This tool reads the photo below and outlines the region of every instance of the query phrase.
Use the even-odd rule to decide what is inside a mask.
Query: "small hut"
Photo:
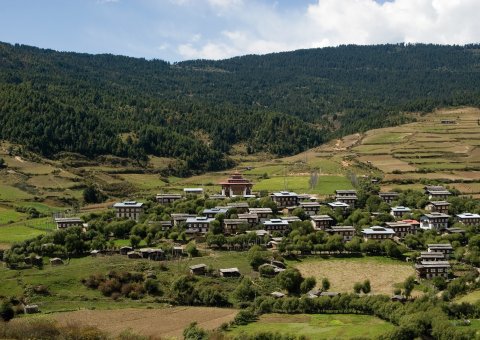
[[[50,264],[53,266],[63,265],[64,263],[64,262],[61,258],[55,257],[57,258],[51,258],[50,260]]]
[[[204,275],[206,272],[207,266],[204,264],[196,264],[198,265],[193,265],[189,267],[191,275]]]

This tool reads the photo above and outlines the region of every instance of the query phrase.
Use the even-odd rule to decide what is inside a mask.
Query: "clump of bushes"
[[[147,294],[157,296],[162,294],[161,290],[159,288],[159,282],[151,278],[145,279],[142,273],[130,272],[122,272],[110,271],[107,275],[97,274],[90,275],[88,278],[82,280],[82,283],[86,286],[92,289],[97,289],[102,292],[103,295],[111,297],[115,300],[121,297],[125,297],[133,299],[139,299],[143,297]]]

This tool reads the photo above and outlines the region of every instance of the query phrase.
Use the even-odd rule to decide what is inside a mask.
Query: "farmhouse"
[[[271,219],[264,222],[263,221],[263,226],[265,230],[271,232],[275,231],[284,232],[288,230],[289,230],[289,222],[281,219]]]
[[[228,209],[236,209],[237,213],[246,213],[248,210],[249,206],[247,202],[233,202],[227,204]]]
[[[237,215],[238,219],[241,219],[247,224],[251,227],[256,226],[254,225],[258,224],[259,219],[257,214],[247,213],[243,213],[245,214],[239,214]]]
[[[422,229],[431,230],[439,230],[446,229],[448,226],[448,221],[450,217],[450,216],[442,213],[432,212],[433,213],[423,215],[420,219],[421,227]]]
[[[161,249],[145,248],[143,248],[138,251],[141,253],[142,257],[148,259],[157,261],[162,260],[165,256],[164,251]]]
[[[339,235],[343,237],[343,241],[345,242],[349,241],[354,237],[355,233],[355,228],[352,226],[331,226],[330,229],[326,229],[326,231],[334,235]]]
[[[426,211],[443,213],[447,214],[449,209],[450,203],[449,203],[445,201],[430,201],[425,207],[425,209]]]
[[[333,218],[328,215],[313,215],[315,216],[311,216],[311,222],[314,229],[319,230],[324,230],[331,227],[331,226],[335,224],[335,222]]]
[[[480,225],[480,216],[479,214],[469,213],[463,213],[461,214],[457,214],[456,217],[459,223],[460,222],[466,226],[476,226]]]
[[[427,190],[427,193],[429,200],[444,200],[448,198],[451,194],[448,190]]]
[[[244,178],[239,172],[233,174],[226,180],[219,183],[222,188],[222,195],[229,197],[241,195],[243,196],[247,195],[251,195],[251,191],[253,184],[248,180]]]
[[[448,261],[423,261],[415,265],[416,272],[419,278],[424,278],[429,279],[433,278],[438,277],[448,278],[448,273],[450,269],[450,265]]]
[[[205,264],[196,264],[198,265],[193,265],[189,267],[190,271],[190,274],[195,275],[203,275],[206,273],[207,267]]]
[[[24,305],[24,313],[27,314],[32,314],[37,313],[39,312],[39,308],[38,305],[34,304],[30,304],[32,305]]]
[[[411,209],[407,207],[401,206],[395,206],[397,207],[392,207],[391,210],[390,214],[394,217],[396,218],[400,218],[404,216],[405,215],[410,215],[411,211]]]
[[[354,208],[355,204],[358,199],[356,190],[335,190],[335,195],[336,193],[335,199],[337,202],[341,202],[349,205],[349,207]]]
[[[233,235],[236,234],[239,229],[240,226],[245,226],[248,224],[246,220],[242,219],[224,219],[223,224],[224,222],[224,233],[229,235]]]
[[[193,214],[177,213],[172,213],[171,216],[173,223],[174,226],[177,226],[181,224],[186,222],[188,218],[193,218],[197,216]]]
[[[328,203],[328,206],[334,210],[337,209],[341,209],[344,214],[350,207],[350,205],[346,203],[338,201],[334,201],[336,202],[332,202]]]
[[[380,191],[379,196],[382,200],[388,204],[390,204],[395,200],[398,198],[399,194],[398,192],[381,192]]]
[[[377,240],[381,241],[383,240],[390,239],[394,236],[395,232],[392,229],[379,226],[372,226],[371,228],[367,228],[362,230],[363,238],[364,236],[365,241],[372,240]]]
[[[83,220],[77,217],[71,217],[69,218],[55,218],[54,220],[57,226],[57,229],[61,229],[76,226],[82,226],[83,224]]]
[[[134,201],[126,201],[119,203],[115,203],[113,207],[115,208],[116,212],[116,217],[119,218],[125,218],[137,221],[138,222],[140,218],[143,213],[143,203],[141,203]]]
[[[299,206],[303,209],[306,214],[310,216],[316,215],[320,209],[320,204],[317,202],[300,202]]]
[[[388,228],[392,229],[395,233],[395,236],[402,239],[408,234],[415,234],[417,230],[416,229],[415,227],[408,223],[407,223],[400,221],[398,222],[386,222],[385,224]]]
[[[175,245],[177,246],[173,246],[172,251],[172,255],[176,257],[181,257],[183,255],[184,251],[184,250],[183,246],[181,246]]]
[[[426,261],[443,261],[445,260],[445,256],[443,252],[429,251],[423,251],[417,259],[419,262]]]
[[[427,245],[428,249],[428,252],[440,252],[444,254],[445,258],[447,258],[448,259],[450,255],[453,251],[453,248],[451,244],[447,243],[442,243],[444,244],[429,244]]]
[[[182,199],[182,196],[179,194],[157,194],[156,197],[157,202],[161,204],[169,204]]]
[[[187,195],[203,195],[204,193],[204,192],[203,188],[184,188],[184,193]]]
[[[201,217],[193,217],[187,218],[186,222],[187,228],[187,233],[200,233],[205,234],[209,231],[210,223],[215,220],[213,219],[215,218],[210,218],[203,216],[199,216]]]
[[[424,187],[425,194],[427,194],[431,191],[445,191],[446,189],[445,187],[437,185],[428,185]]]
[[[288,207],[297,206],[299,201],[298,195],[296,193],[292,192],[284,191],[280,191],[282,192],[276,192],[271,195],[272,200],[276,203],[279,208],[284,208]]]
[[[239,270],[237,270],[239,269],[235,267],[233,268],[229,268],[219,269],[219,273],[221,277],[240,277],[241,275]]]
[[[250,214],[254,214],[257,215],[259,221],[262,222],[266,221],[273,213],[271,209],[272,208],[249,208],[248,210]]]
[[[226,214],[228,211],[228,209],[223,207],[216,207],[214,208],[208,209],[204,209],[202,213],[205,216],[209,218],[216,218],[214,217],[218,214]]]

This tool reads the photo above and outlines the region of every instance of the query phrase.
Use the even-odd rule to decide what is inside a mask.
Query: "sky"
[[[221,59],[248,54],[258,54],[348,44],[415,43],[462,44],[480,42],[480,0],[0,0],[0,41],[24,44],[64,51],[95,53],[110,53],[150,59],[156,58],[172,62],[193,59]]]

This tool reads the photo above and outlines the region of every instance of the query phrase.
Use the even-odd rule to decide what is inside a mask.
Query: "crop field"
[[[130,329],[139,334],[149,337],[171,339],[183,339],[182,332],[191,322],[197,322],[199,326],[205,329],[210,330],[216,329],[223,323],[227,323],[233,320],[238,311],[234,309],[206,307],[174,307],[170,308],[146,309],[133,308],[113,310],[82,310],[78,311],[53,314],[50,317],[65,325],[69,323],[76,323],[98,327],[99,329],[115,335],[119,335],[123,331]]]
[[[308,259],[293,265],[301,271],[304,277],[311,276],[315,277],[318,285],[325,276],[330,280],[331,286],[330,290],[336,292],[353,292],[353,286],[355,282],[362,282],[367,279],[371,280],[372,293],[377,294],[385,294],[389,295],[393,292],[395,285],[402,282],[409,276],[415,274],[413,267],[407,263],[380,257],[364,257],[362,258],[353,258],[343,259],[339,258],[333,259]]]
[[[5,244],[9,244],[26,240],[37,236],[45,233],[44,230],[37,229],[30,227],[28,227],[24,224],[20,222],[20,223],[5,225],[0,226],[0,243]]]
[[[0,225],[19,221],[20,220],[25,217],[25,215],[21,213],[10,207],[0,205]]]
[[[247,325],[234,328],[231,333],[237,336],[243,333],[249,334],[253,334],[261,332],[280,332],[284,334],[299,336],[304,336],[310,339],[330,339],[375,338],[393,329],[393,325],[376,317],[363,315],[343,314],[336,314],[332,315],[324,314],[316,314],[312,315],[302,314],[295,315],[277,314],[267,314],[260,317],[258,321]]]
[[[117,176],[125,181],[131,183],[138,188],[142,190],[150,190],[155,189],[159,190],[161,187],[165,186],[165,182],[161,180],[159,174],[122,174]]]

